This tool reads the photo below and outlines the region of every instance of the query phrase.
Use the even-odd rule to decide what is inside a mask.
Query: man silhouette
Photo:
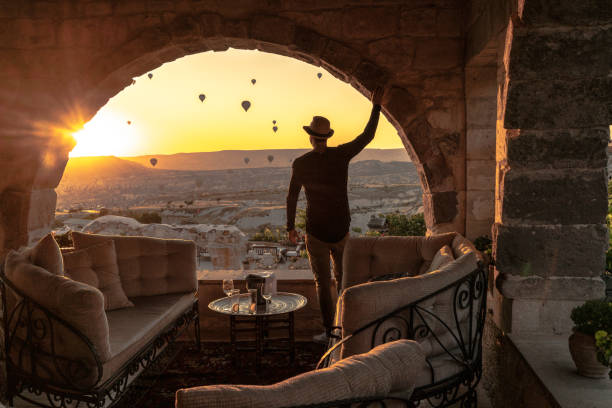
[[[310,140],[313,150],[295,159],[292,166],[292,173],[287,200],[287,229],[290,241],[295,245],[299,236],[295,227],[296,206],[300,190],[304,186],[307,203],[306,216],[306,231],[305,242],[311,268],[315,279],[316,287],[325,333],[314,337],[315,341],[326,342],[331,334],[335,310],[335,299],[337,295],[337,288],[342,282],[342,257],[345,244],[349,236],[350,214],[347,192],[348,168],[350,160],[365,148],[373,139],[379,120],[383,88],[379,87],[373,93],[371,99],[373,106],[369,120],[363,132],[352,141],[335,147],[327,147],[327,139],[333,135],[329,120],[321,116],[314,116],[310,125],[302,127],[310,136]],[[335,288],[331,278],[330,263],[330,255],[333,262],[333,270],[335,277]]]

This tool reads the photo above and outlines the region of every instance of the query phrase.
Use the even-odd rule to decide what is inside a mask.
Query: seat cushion
[[[112,240],[108,240],[99,244],[83,249],[70,252],[64,254],[64,270],[65,275],[75,280],[92,286],[99,289],[104,296],[104,308],[108,311],[133,306],[124,292],[121,283],[117,263],[114,244]]]
[[[184,293],[182,294],[173,294],[131,298],[134,307],[115,310],[107,312],[111,357],[104,365],[103,382],[115,373],[139,351],[186,310],[192,306],[194,299],[194,293]]]
[[[35,265],[40,267],[46,270],[53,275],[63,275],[63,259],[60,249],[51,232],[39,240],[33,247],[25,249],[22,253]]]

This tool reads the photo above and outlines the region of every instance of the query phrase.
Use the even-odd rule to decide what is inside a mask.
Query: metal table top
[[[253,312],[249,312],[250,298],[248,293],[239,294],[239,312],[232,313],[230,309],[231,302],[229,297],[220,298],[209,303],[208,307],[212,310],[223,314],[239,316],[267,316],[288,313],[301,309],[307,304],[307,299],[303,296],[299,294],[283,292],[279,292],[273,295],[265,310],[259,308]]]

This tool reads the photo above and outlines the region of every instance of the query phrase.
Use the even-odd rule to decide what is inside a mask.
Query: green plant
[[[253,235],[252,240],[256,241],[277,242],[282,242],[288,240],[287,233],[278,229],[273,232],[270,228],[266,227],[263,231],[257,232]]]
[[[581,305],[574,308],[571,313],[571,318],[574,323],[574,329],[588,335],[594,335],[597,330],[604,330],[607,332],[612,332],[612,302],[607,302],[603,300],[590,300]]]
[[[608,366],[612,368],[611,358],[612,356],[612,334],[604,330],[597,330],[594,336],[597,349],[597,357],[598,361],[604,365]]]
[[[571,314],[571,318],[575,325],[574,330],[581,332],[585,334],[594,336],[597,349],[597,358],[604,365],[612,367],[610,360],[612,356],[612,302],[608,302],[603,300],[590,300],[572,310]]]
[[[295,226],[296,228],[302,230],[300,231],[305,231],[307,222],[306,210],[305,210],[301,208],[297,208],[296,213],[296,219]]]
[[[410,216],[403,214],[389,214],[385,215],[386,220],[386,224],[388,228],[388,235],[395,236],[424,236],[426,232],[426,227],[423,213],[418,213]]]
[[[492,255],[492,241],[488,236],[484,235],[477,237],[474,241],[474,245],[476,249],[486,255],[490,259]]]

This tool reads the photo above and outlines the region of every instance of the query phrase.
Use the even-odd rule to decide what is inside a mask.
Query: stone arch
[[[127,86],[133,77],[182,56],[209,50],[221,51],[229,47],[262,50],[292,57],[323,67],[333,75],[349,83],[367,97],[377,83],[386,87],[384,112],[398,131],[403,143],[418,169],[423,189],[427,225],[432,231],[464,230],[465,147],[464,108],[462,97],[462,43],[459,19],[447,20],[458,14],[444,9],[444,27],[437,38],[426,38],[417,44],[412,38],[401,26],[405,6],[357,7],[331,6],[333,17],[353,23],[366,33],[333,32],[319,20],[319,12],[302,11],[292,14],[268,5],[267,9],[236,13],[226,10],[162,10],[176,6],[161,2],[159,11],[149,4],[102,6],[93,14],[70,10],[50,21],[37,21],[38,25],[15,26],[16,46],[37,50],[38,30],[55,29],[57,49],[37,52],[53,65],[33,64],[28,53],[16,52],[15,58],[4,59],[17,79],[14,86],[22,90],[0,95],[2,101],[14,94],[18,106],[0,127],[4,134],[12,132],[13,124],[23,111],[38,119],[22,131],[35,153],[29,160],[28,180],[11,180],[0,188],[3,203],[1,214],[22,214],[19,220],[4,220],[0,226],[4,240],[0,245],[4,249],[25,244],[47,229],[52,221],[56,187],[62,175],[72,143],[71,139],[49,129],[65,130],[66,116],[89,120],[106,101]],[[367,34],[371,13],[381,21]],[[16,156],[23,156],[19,143],[10,142]],[[26,99],[36,93],[44,103],[35,104]],[[126,13],[125,25],[114,20],[120,13]],[[26,72],[16,69],[19,62],[29,64]],[[10,165],[0,164],[2,168],[11,169]],[[435,16],[437,5],[431,5]]]
[[[456,152],[459,142],[457,134],[448,136],[436,146],[430,139],[436,132],[424,116],[431,102],[399,85],[393,83],[392,74],[358,51],[343,43],[296,24],[287,19],[266,15],[256,16],[252,20],[226,19],[219,15],[205,13],[197,16],[189,15],[178,16],[166,25],[148,28],[131,41],[114,50],[111,54],[102,56],[91,64],[91,78],[82,84],[87,94],[82,105],[91,116],[113,96],[128,86],[133,78],[156,68],[162,64],[192,54],[208,51],[223,51],[232,48],[257,50],[291,57],[325,69],[337,78],[350,84],[367,98],[378,84],[385,87],[388,102],[382,110],[396,129],[409,155],[419,170],[424,191],[428,193],[437,189],[454,189],[453,171],[447,162],[443,153],[450,156]],[[271,33],[266,27],[276,27]]]

